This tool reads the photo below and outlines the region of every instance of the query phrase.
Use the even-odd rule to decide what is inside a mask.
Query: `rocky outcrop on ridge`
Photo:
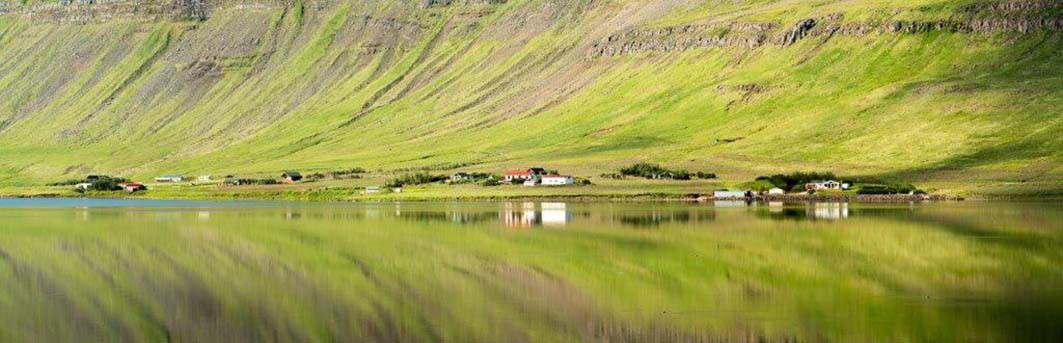
[[[834,13],[816,18],[803,19],[780,32],[781,23],[751,23],[737,22],[713,25],[687,25],[671,27],[646,29],[633,29],[612,35],[593,44],[588,53],[589,58],[606,57],[648,52],[668,53],[667,52],[726,47],[756,48],[765,45],[789,46],[809,37],[858,36],[877,34],[918,34],[938,31],[967,34],[984,34],[1005,32],[1025,34],[1041,30],[1056,32],[1063,31],[1063,16],[1059,10],[1063,8],[1063,1],[1012,1],[980,3],[966,6],[954,17],[946,19],[921,21],[917,20],[899,20],[846,22],[842,13]]]

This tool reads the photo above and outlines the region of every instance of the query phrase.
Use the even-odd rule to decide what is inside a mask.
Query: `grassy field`
[[[401,192],[393,192],[384,187],[382,193],[366,194],[365,187],[385,185],[385,178],[370,178],[354,180],[325,180],[295,184],[228,186],[215,181],[203,183],[189,182],[173,184],[169,183],[147,183],[149,190],[131,194],[123,191],[107,192],[78,192],[71,186],[0,187],[0,197],[78,197],[156,199],[201,199],[228,200],[251,199],[326,202],[370,202],[463,200],[467,201],[527,199],[552,199],[574,201],[692,201],[712,195],[713,191],[721,189],[746,189],[748,182],[732,182],[717,180],[704,180],[684,181],[662,180],[592,178],[595,184],[558,187],[526,187],[518,185],[486,186],[478,184],[452,184],[439,183],[404,187]],[[1002,184],[995,183],[975,184],[964,182],[933,182],[921,184],[921,189],[933,194],[976,200],[1049,200],[1063,199],[1063,192],[1053,184],[1024,183]]]
[[[769,1],[741,2],[702,0],[566,2],[515,0],[504,4],[421,8],[412,1],[361,2],[341,5],[237,6],[221,2],[204,21],[113,19],[78,26],[0,14],[0,188],[17,189],[96,172],[146,180],[161,173],[259,175],[290,169],[324,171],[360,166],[385,173],[402,169],[490,171],[540,164],[588,178],[637,161],[718,173],[724,183],[741,183],[758,175],[797,171],[829,171],[848,176],[871,176],[965,194],[1057,198],[1063,191],[1063,54],[1063,40],[1057,27],[1017,30],[1019,23],[1060,20],[1061,10],[1053,4],[1020,11],[969,10],[972,1]],[[945,30],[894,32],[882,28],[897,22],[997,22],[981,31]],[[803,18],[817,18],[819,25],[792,46],[772,43]],[[700,38],[743,39],[762,38],[763,45],[684,46]],[[593,55],[594,47],[612,44],[629,47],[616,55]],[[831,30],[847,26],[870,28],[857,34]],[[668,31],[692,25],[691,34]],[[620,187],[643,193],[643,185]]]

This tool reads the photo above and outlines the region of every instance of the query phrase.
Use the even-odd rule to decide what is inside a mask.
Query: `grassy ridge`
[[[172,172],[216,175],[270,173],[280,169],[328,170],[349,164],[389,169],[470,165],[472,169],[491,170],[522,164],[547,164],[589,177],[638,160],[717,172],[726,180],[744,180],[756,175],[805,169],[956,185],[962,192],[979,192],[1004,182],[1033,182],[1032,193],[1060,190],[1063,133],[1060,34],[1052,31],[971,33],[940,31],[912,34],[873,32],[861,35],[810,36],[792,45],[734,46],[666,52],[650,51],[603,57],[588,56],[591,45],[624,30],[710,23],[771,23],[777,36],[799,20],[841,13],[843,23],[962,19],[964,1],[817,1],[814,7],[789,1],[732,2],[704,1],[581,3],[547,6],[540,0],[523,0],[499,5],[455,6],[421,9],[407,2],[362,3],[333,7],[216,8],[205,22],[115,21],[79,26],[35,22],[0,16],[0,184],[13,186],[93,172],[145,177]],[[1004,16],[1058,16],[1058,12],[999,15]],[[713,28],[722,38],[742,32]]]

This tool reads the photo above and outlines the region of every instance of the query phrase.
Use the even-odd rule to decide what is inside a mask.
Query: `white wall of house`
[[[714,191],[714,198],[719,199],[728,199],[745,198],[747,194],[743,191]]]
[[[566,176],[562,177],[544,177],[542,180],[542,184],[548,186],[557,186],[570,185],[574,184],[574,179],[570,176]]]

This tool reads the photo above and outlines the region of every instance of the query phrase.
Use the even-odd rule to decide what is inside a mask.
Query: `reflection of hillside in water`
[[[614,214],[612,220],[623,225],[639,227],[653,227],[668,224],[676,224],[695,223],[713,221],[716,219],[716,212],[709,210],[666,210],[658,210],[635,212],[623,212]]]
[[[890,217],[914,215],[913,208],[906,206],[891,206],[857,205],[846,203],[808,203],[800,204],[775,202],[746,204],[742,202],[734,202],[735,208],[720,207],[718,203],[710,206],[689,204],[678,206],[666,206],[626,204],[605,210],[596,204],[554,202],[528,202],[485,203],[469,205],[423,206],[412,204],[382,204],[368,205],[360,209],[286,208],[277,214],[288,220],[335,220],[350,221],[373,220],[397,220],[407,222],[438,223],[450,223],[462,225],[485,224],[498,224],[513,228],[554,227],[568,226],[575,223],[590,224],[618,224],[625,227],[644,228],[672,225],[694,225],[716,221],[731,221],[747,212],[753,214],[754,218],[769,220],[813,220],[836,221],[849,219],[853,217]],[[178,213],[163,212],[151,214],[158,219],[169,216],[171,221],[180,219]],[[200,211],[196,214],[200,220],[211,220],[211,211]],[[103,211],[96,211],[93,216],[116,215]]]

